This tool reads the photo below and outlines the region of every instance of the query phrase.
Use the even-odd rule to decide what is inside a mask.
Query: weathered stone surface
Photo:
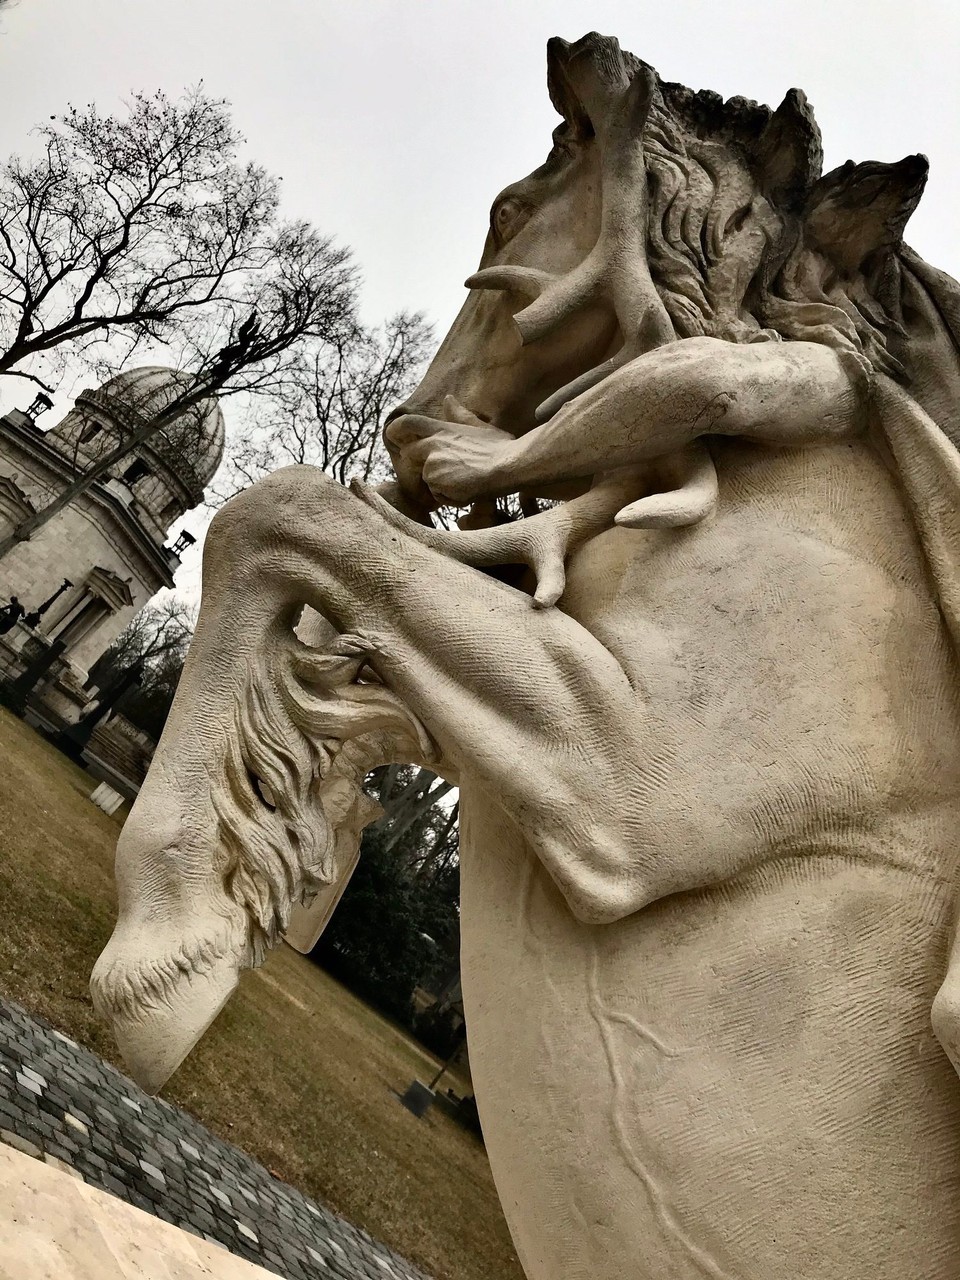
[[[94,975],[94,993],[138,1079],[157,1089],[215,1017],[239,979],[285,931],[306,946],[338,899],[369,812],[360,787],[366,770],[387,760],[424,763],[461,786],[462,970],[471,1064],[491,1164],[529,1280],[663,1279],[954,1280],[960,1271],[960,1060],[960,962],[954,956],[960,814],[960,288],[903,246],[902,231],[924,188],[925,159],[846,165],[822,177],[819,131],[802,93],[790,91],[777,111],[668,83],[609,38],[548,45],[549,93],[562,118],[547,163],[500,193],[471,295],[420,386],[386,426],[397,478],[380,493],[349,492],[310,468],[288,468],[252,487],[220,513],[209,530],[201,617],[165,736],[118,848],[120,921]],[[463,529],[425,528],[426,514],[444,504],[473,507]],[[294,629],[303,603],[321,617],[307,646]],[[502,524],[493,504],[514,494],[525,518]]]
[[[9,1147],[0,1146],[0,1276],[7,1280],[51,1280],[65,1276],[72,1280],[256,1280],[270,1276],[268,1271],[237,1258],[214,1243],[203,1242],[84,1183],[78,1174],[48,1157],[42,1163],[24,1158]]]

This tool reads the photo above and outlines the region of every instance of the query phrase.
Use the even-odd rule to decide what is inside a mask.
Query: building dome
[[[204,490],[213,477],[222,459],[225,439],[224,419],[216,398],[210,395],[148,437],[137,449],[154,454],[184,484],[195,504],[202,502]],[[192,387],[194,378],[188,373],[160,366],[147,366],[126,371],[110,379],[95,391],[83,391],[77,400],[77,406],[109,417],[120,431],[132,432],[145,420],[156,416]]]

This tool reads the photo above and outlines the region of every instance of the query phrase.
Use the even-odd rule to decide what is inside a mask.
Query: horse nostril
[[[385,419],[383,425],[384,429],[393,421],[409,412],[408,408],[404,403],[390,412]]]
[[[449,411],[445,401],[443,409],[430,400],[419,405],[406,402],[393,410],[386,416],[383,422],[384,432],[394,420],[407,415],[418,414],[443,420],[447,418]],[[468,410],[455,401],[454,397],[446,397],[467,417],[463,419],[454,417],[448,420],[455,421],[464,421],[468,418],[474,418],[488,425],[494,425],[491,416],[487,413]]]

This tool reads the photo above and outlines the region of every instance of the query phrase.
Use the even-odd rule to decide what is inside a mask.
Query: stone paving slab
[[[273,1280],[271,1273],[228,1252],[220,1246],[201,1239],[96,1189],[77,1176],[51,1167],[0,1143],[0,1280]]]
[[[378,1241],[277,1179],[251,1157],[211,1133],[189,1115],[161,1099],[150,1096],[100,1058],[14,1004],[0,1001],[0,1142],[78,1176],[91,1185],[289,1280],[430,1280]]]

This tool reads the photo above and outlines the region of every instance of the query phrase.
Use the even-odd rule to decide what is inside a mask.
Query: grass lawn
[[[322,1200],[440,1280],[522,1280],[481,1143],[439,1111],[418,1122],[396,1099],[414,1077],[427,1078],[436,1060],[301,956],[283,946],[259,972],[247,974],[233,1000],[163,1094],[266,1165],[274,1174]],[[0,991],[122,1068],[107,1030],[94,1015],[87,989],[88,974],[114,922],[113,852],[120,824],[88,802],[94,782],[14,717],[0,709],[0,829],[4,834],[0,870]]]

